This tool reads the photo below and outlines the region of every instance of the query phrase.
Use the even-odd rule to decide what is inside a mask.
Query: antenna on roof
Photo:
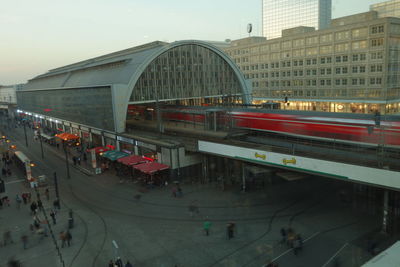
[[[249,38],[250,36],[252,31],[252,27],[253,28],[251,23],[248,23],[247,27],[247,31],[249,34]]]

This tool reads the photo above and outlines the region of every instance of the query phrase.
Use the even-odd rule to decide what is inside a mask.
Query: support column
[[[139,152],[138,147],[136,144],[134,147],[134,153],[135,155],[139,155]]]
[[[383,203],[383,215],[382,228],[382,232],[386,234],[390,231],[388,231],[389,209],[389,194],[388,190],[384,190]]]
[[[245,166],[246,166],[242,161],[242,192],[245,192],[246,190],[246,181],[245,170]]]

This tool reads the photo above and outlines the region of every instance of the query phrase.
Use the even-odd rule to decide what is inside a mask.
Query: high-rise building
[[[377,11],[379,17],[400,17],[400,0],[390,0],[392,1],[388,1],[376,4],[370,5],[370,10],[373,11]]]
[[[225,50],[240,68],[247,79],[251,80],[253,88],[253,104],[260,104],[267,102],[273,102],[280,103],[282,108],[296,110],[312,110],[334,112],[368,113],[379,111],[383,114],[400,114],[400,18],[390,17],[378,17],[376,10],[364,13],[333,19],[329,28],[317,31],[310,27],[300,27],[284,30],[281,38],[267,40],[263,37],[252,37],[231,41],[231,47]]]
[[[331,18],[331,0],[263,0],[262,5],[262,14],[263,36],[269,39],[277,38],[281,37],[282,30],[299,26],[304,26],[313,27],[316,29],[323,29],[329,26]]]

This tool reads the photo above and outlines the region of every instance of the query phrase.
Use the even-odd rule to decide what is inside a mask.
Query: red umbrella
[[[147,162],[149,163],[144,163],[136,165],[135,165],[132,167],[146,174],[148,174],[150,175],[155,173],[156,172],[163,170],[169,169],[169,166],[167,165],[156,162]]]

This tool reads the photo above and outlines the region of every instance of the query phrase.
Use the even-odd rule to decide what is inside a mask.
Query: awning
[[[101,147],[96,147],[91,149],[87,149],[87,152],[90,152],[91,150],[95,150],[95,152],[96,154],[103,153],[110,150],[109,148],[103,147],[99,146]]]
[[[169,166],[167,165],[156,162],[147,162],[149,163],[144,163],[136,165],[135,165],[132,167],[146,174],[148,174],[150,175],[155,173],[156,172],[164,170],[169,169]]]
[[[120,158],[123,158],[128,156],[130,155],[124,152],[112,150],[110,150],[103,153],[102,156],[111,160],[112,161],[114,161]]]
[[[122,157],[124,158],[119,158],[117,161],[125,165],[130,166],[142,163],[145,163],[149,161],[141,156],[135,155],[130,155],[132,156]]]
[[[55,135],[57,137],[63,140],[67,141],[72,140],[76,140],[80,138],[80,137],[70,133],[63,133]]]
[[[42,133],[39,135],[45,139],[50,140],[56,137],[52,136],[50,136]]]

